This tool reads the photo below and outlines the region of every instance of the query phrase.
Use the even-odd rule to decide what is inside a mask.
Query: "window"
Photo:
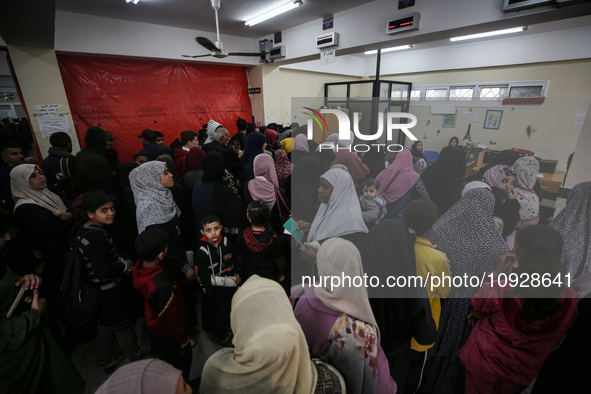
[[[526,98],[539,97],[543,97],[542,91],[544,86],[538,85],[536,86],[519,86],[511,87],[509,95],[510,98]]]
[[[504,86],[481,86],[478,99],[481,101],[490,101],[501,100],[507,96],[508,84]]]
[[[474,94],[474,87],[450,87],[449,96],[449,100],[452,101],[472,101]]]
[[[435,89],[426,89],[425,92],[425,100],[428,101],[445,101],[447,98],[447,88],[439,88]]]

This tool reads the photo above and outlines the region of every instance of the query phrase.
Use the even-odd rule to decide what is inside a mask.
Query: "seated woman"
[[[418,173],[413,169],[412,156],[410,152],[405,149],[397,154],[393,162],[375,178],[380,182],[380,194],[386,201],[386,206],[387,212],[385,218],[393,218],[403,220],[403,214],[405,206],[410,202],[417,199],[429,199],[429,195]]]
[[[514,186],[515,182],[515,173],[512,167],[504,165],[497,165],[485,172],[484,177],[485,183],[491,187],[495,198],[495,203],[493,216],[500,218],[503,222],[502,235],[508,242],[510,249],[513,246],[514,238],[510,238],[514,231],[516,226],[520,219],[520,204],[517,198],[517,193]]]
[[[442,153],[446,150],[450,149],[451,148],[457,147],[459,143],[459,141],[458,137],[454,136],[452,137],[451,137],[449,142],[447,146],[442,149],[440,153]]]
[[[68,250],[67,242],[69,233],[73,223],[73,215],[67,211],[66,207],[61,198],[48,189],[46,180],[42,170],[38,166],[31,164],[21,164],[13,169],[10,174],[12,195],[15,203],[14,216],[16,225],[21,231],[21,236],[25,237],[42,253],[45,260],[45,270],[43,274],[45,290],[41,292],[48,300],[50,308],[57,299],[60,282],[60,271],[62,267],[62,263]]]
[[[305,336],[293,313],[289,300],[281,286],[276,282],[254,275],[239,288],[232,300],[231,327],[234,334],[233,342],[234,347],[220,350],[209,357],[203,368],[200,392],[204,394],[230,394],[238,391],[245,394],[274,393],[341,393],[346,391],[341,376],[332,367],[325,364],[311,361]]]
[[[520,220],[515,228],[522,228],[530,225],[534,225],[538,223],[540,213],[539,198],[533,189],[537,180],[537,176],[539,172],[539,161],[531,156],[524,156],[516,161],[513,167],[516,175],[515,188],[517,195],[517,199],[520,205],[520,212],[519,210]]]
[[[312,354],[332,365],[344,376],[348,392],[359,393],[396,393],[397,386],[391,376],[388,361],[380,344],[380,333],[368,299],[366,287],[345,286],[333,288],[329,290],[321,286],[316,287],[299,285],[292,288],[291,297],[295,316],[301,326]],[[322,244],[317,255],[318,271],[321,278],[335,276],[364,277],[363,268],[359,251],[351,242],[337,238],[331,238]]]
[[[411,149],[412,158],[423,159],[427,162],[428,162],[427,158],[424,156],[423,151],[423,143],[420,141],[416,141],[412,144]]]
[[[519,393],[530,384],[540,370],[551,351],[560,343],[563,336],[571,327],[577,314],[577,305],[576,294],[571,288],[551,283],[548,287],[544,286],[516,287],[500,284],[499,276],[514,267],[513,273],[520,275],[524,273],[530,276],[536,274],[553,278],[562,275],[560,257],[563,245],[562,238],[557,231],[547,226],[538,225],[525,228],[517,234],[515,260],[508,260],[506,254],[500,257],[493,274],[493,281],[487,278],[480,289],[472,299],[473,312],[469,316],[469,320],[473,323],[475,319],[481,319],[475,325],[465,345],[458,353],[460,359],[466,368],[466,393]]]

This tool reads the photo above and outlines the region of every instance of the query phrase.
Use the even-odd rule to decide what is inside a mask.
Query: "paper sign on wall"
[[[42,135],[46,138],[57,132],[64,132],[70,134],[71,132],[67,116],[38,116],[37,119],[39,123]]]
[[[573,124],[577,126],[581,126],[583,125],[586,118],[586,114],[584,113],[576,113],[575,116]]]
[[[477,122],[478,120],[478,112],[464,112],[463,115],[463,120],[469,122]]]
[[[336,55],[335,50],[329,50],[325,51],[322,51],[320,55],[321,65],[323,65],[336,62]]]
[[[45,116],[56,116],[57,110],[59,108],[63,107],[63,104],[45,104],[41,105],[33,105],[34,109],[41,111],[40,115]]]

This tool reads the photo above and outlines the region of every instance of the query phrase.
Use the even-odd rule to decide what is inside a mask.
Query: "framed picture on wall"
[[[500,127],[501,122],[503,113],[503,110],[487,110],[484,122],[483,128],[486,129],[491,129],[498,130]]]
[[[443,117],[442,127],[448,127],[455,128],[456,126],[457,110],[456,113],[452,114],[444,114]]]

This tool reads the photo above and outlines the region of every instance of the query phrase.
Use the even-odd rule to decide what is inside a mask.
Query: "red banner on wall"
[[[164,141],[167,145],[180,136],[180,132],[188,129],[197,131],[211,119],[220,123],[232,133],[236,133],[236,120],[241,117],[252,123],[252,114],[245,67],[231,66],[205,65],[181,62],[97,57],[59,54],[57,57],[69,104],[79,140],[84,147],[84,136],[88,128],[98,126],[111,132],[114,138],[113,148],[118,151],[120,163],[131,161],[134,154],[143,148],[138,136],[146,127],[164,133]]]

